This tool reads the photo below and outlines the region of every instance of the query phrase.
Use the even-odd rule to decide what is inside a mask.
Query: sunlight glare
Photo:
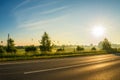
[[[102,26],[94,26],[92,30],[92,34],[96,37],[98,37],[103,36],[105,32],[105,28]]]

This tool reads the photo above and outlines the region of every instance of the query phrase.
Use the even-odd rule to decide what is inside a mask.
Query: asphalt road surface
[[[65,58],[51,59],[33,60],[26,61],[8,62],[0,63],[0,80],[120,80],[120,56],[111,54],[107,54],[109,55],[101,55],[93,56],[79,57]]]

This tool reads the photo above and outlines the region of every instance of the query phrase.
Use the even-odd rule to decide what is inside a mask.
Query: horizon
[[[1,11],[0,18],[0,41],[1,41],[5,42],[2,44],[6,45],[8,32],[13,40],[14,39],[16,46],[22,46],[34,44],[35,45],[39,45],[38,39],[39,40],[41,40],[41,38],[44,32],[47,32],[51,40],[51,41],[55,41],[62,45],[62,44],[83,45],[88,45],[92,44],[95,45],[104,40],[104,38],[107,38],[111,43],[116,44],[120,44],[120,39],[119,35],[120,25],[119,23],[120,19],[119,15],[120,13],[119,9],[120,7],[120,1],[118,0],[73,0],[63,0],[59,1],[55,0],[48,1],[50,0],[0,0],[0,13]]]

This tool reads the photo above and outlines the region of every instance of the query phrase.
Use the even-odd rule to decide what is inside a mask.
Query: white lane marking
[[[103,62],[111,61],[119,59],[119,58],[115,59],[106,60],[96,61],[98,62],[85,63],[73,65],[60,67],[47,69],[40,70],[36,70],[32,71],[24,72],[24,74],[31,74],[41,72],[45,72],[50,71],[63,69],[76,67],[83,66],[91,64],[95,64]]]
[[[45,60],[39,61],[41,60],[29,61],[17,62],[7,62],[3,63],[5,62],[1,63],[0,64],[1,65],[6,65],[19,64],[30,63],[34,63],[43,62],[54,61],[55,60],[56,61],[68,59],[67,60],[70,58],[63,58],[61,59],[53,59]],[[108,57],[114,56],[110,54],[106,55],[108,54],[104,55],[101,55],[89,56],[90,59],[94,59],[98,57],[105,57],[103,56]],[[85,57],[80,57],[80,59],[88,58],[88,56],[83,56]]]

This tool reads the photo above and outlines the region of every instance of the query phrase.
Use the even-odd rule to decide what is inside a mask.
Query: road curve
[[[34,60],[14,62],[10,62],[0,63],[0,80],[120,80],[120,56],[118,56],[113,54],[110,54],[106,55],[102,55],[90,56],[82,57],[64,58],[52,59]]]

